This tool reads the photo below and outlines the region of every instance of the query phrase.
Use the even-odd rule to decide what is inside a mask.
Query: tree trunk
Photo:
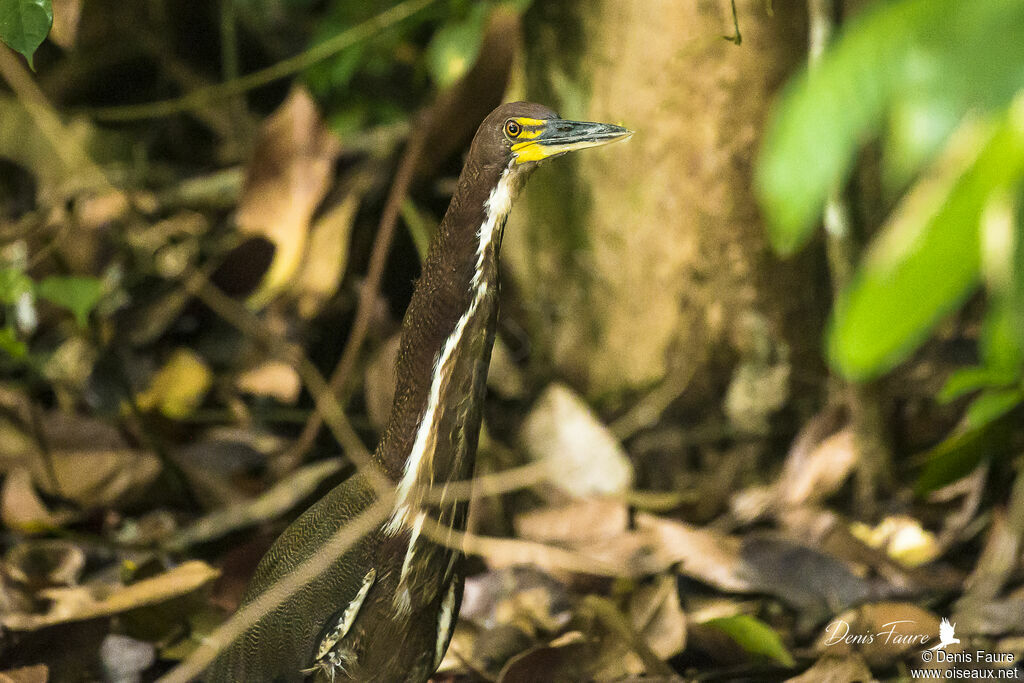
[[[523,309],[515,314],[528,327],[538,368],[561,376],[607,407],[637,391],[657,384],[676,371],[723,388],[736,361],[779,362],[821,373],[819,331],[828,297],[819,248],[786,263],[771,254],[751,190],[754,159],[773,95],[791,72],[804,63],[807,30],[804,3],[776,3],[772,15],[765,0],[736,0],[742,45],[723,39],[735,33],[728,0],[599,0],[584,3],[568,0],[535,2],[524,20],[526,73],[523,97],[553,106],[563,117],[619,123],[637,131],[631,140],[550,163],[536,173],[512,219],[502,252]]]

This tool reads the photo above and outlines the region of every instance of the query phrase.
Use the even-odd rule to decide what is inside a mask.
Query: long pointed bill
[[[599,146],[627,138],[632,135],[633,131],[611,124],[550,119],[551,120],[536,120],[537,126],[530,126],[524,130],[524,137],[528,135],[533,138],[512,144],[511,149],[515,156],[515,163],[536,162],[580,149]]]

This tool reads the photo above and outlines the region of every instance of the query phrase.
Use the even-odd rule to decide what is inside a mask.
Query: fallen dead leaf
[[[815,651],[823,655],[841,655],[860,654],[872,668],[890,666],[911,652],[916,653],[932,645],[939,632],[939,617],[913,604],[901,602],[879,602],[866,604],[835,617],[825,628],[815,643]]]
[[[633,629],[641,636],[651,650],[662,660],[667,660],[684,650],[686,645],[686,616],[680,604],[676,577],[669,575],[661,575],[652,584],[640,587],[631,597],[628,612]]]
[[[607,538],[626,531],[629,518],[627,506],[619,499],[594,499],[574,501],[564,505],[545,507],[520,514],[515,517],[514,523],[517,535],[530,540],[548,543],[567,543],[576,545]]]
[[[238,228],[245,234],[264,237],[275,245],[276,249],[272,263],[259,289],[250,300],[251,305],[262,306],[288,285],[297,272],[306,248],[312,215],[326,194],[333,175],[333,162],[339,151],[339,145],[323,124],[313,99],[303,87],[295,87],[279,108],[264,123],[258,135],[254,156],[249,166],[237,215]]]
[[[296,278],[294,292],[298,299],[298,309],[301,317],[308,320],[314,317],[321,309],[324,303],[335,294],[345,271],[351,231],[361,197],[352,192],[339,204],[333,207],[317,220],[310,231],[308,251]]]
[[[39,664],[0,672],[0,683],[46,683],[49,679],[49,668],[44,664]]]
[[[301,381],[295,369],[289,364],[279,361],[270,360],[240,374],[235,380],[235,384],[241,392],[254,395],[271,397],[284,404],[291,405],[296,402],[301,391]]]
[[[858,460],[855,436],[852,429],[847,428],[828,436],[809,452],[793,449],[787,459],[777,484],[777,494],[779,503],[788,507],[798,506],[821,501],[837,491],[853,470]]]
[[[57,539],[31,540],[17,544],[6,553],[3,564],[6,576],[33,592],[43,588],[55,586],[69,586],[77,584],[86,562],[85,554],[81,548],[68,541]]]
[[[811,667],[801,675],[787,679],[786,683],[868,683],[876,680],[864,660],[859,655],[824,655]]]
[[[184,563],[166,572],[126,586],[101,584],[94,584],[68,588],[56,588],[40,591],[39,596],[52,602],[45,614],[15,613],[4,614],[0,619],[3,626],[13,631],[32,631],[63,623],[110,616],[143,606],[151,605],[188,594],[213,580],[219,575],[219,571],[201,561],[193,560]]]
[[[201,357],[188,348],[179,348],[173,352],[163,366],[151,379],[149,387],[136,396],[136,404],[142,411],[158,410],[167,417],[173,419],[181,419],[193,413],[203,400],[213,381],[213,374]]]
[[[114,506],[140,497],[148,485],[154,480],[161,470],[160,460],[152,453],[125,448],[114,450],[54,450],[49,456],[57,482],[52,484],[43,463],[33,466],[33,477],[38,487],[46,493],[68,499],[86,510]]]
[[[27,468],[19,468],[10,472],[4,480],[2,492],[0,492],[0,516],[6,528],[29,534],[45,532],[60,527],[63,522],[69,521],[69,516],[51,513],[38,495],[32,483],[32,476]]]
[[[745,570],[740,554],[741,542],[739,538],[730,537],[708,529],[699,528],[677,521],[642,513],[635,518],[637,529],[651,531],[657,544],[655,552],[668,563],[677,565],[680,572],[722,590],[736,592],[752,592],[756,587],[744,576]]]
[[[622,446],[606,426],[601,423],[582,399],[569,388],[560,384],[552,384],[543,392],[526,419],[521,432],[521,438],[525,449],[533,459],[547,462],[552,472],[551,482],[574,497],[584,498],[596,495],[608,495],[625,492],[629,487],[633,477],[631,464]]]
[[[577,632],[567,634],[557,641],[548,645],[535,647],[510,659],[497,678],[498,683],[534,683],[538,681],[582,681],[591,679],[588,658],[589,647],[584,634]]]
[[[905,515],[894,515],[885,518],[878,525],[871,527],[861,522],[853,522],[850,526],[851,534],[872,548],[882,549],[891,557],[906,567],[916,567],[931,563],[941,555],[941,549],[934,534],[924,529],[918,520]]]

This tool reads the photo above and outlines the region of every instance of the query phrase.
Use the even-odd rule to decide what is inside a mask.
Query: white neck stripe
[[[386,533],[393,535],[398,532],[409,517],[409,495],[414,485],[430,443],[437,411],[440,401],[440,391],[451,357],[462,338],[469,321],[474,315],[487,292],[487,284],[483,279],[487,252],[511,209],[512,199],[512,169],[506,169],[484,204],[485,218],[478,232],[477,258],[470,288],[473,295],[469,307],[459,320],[443,345],[434,366],[427,405],[420,422],[412,448],[405,463],[403,475],[397,487],[395,508],[385,528]]]

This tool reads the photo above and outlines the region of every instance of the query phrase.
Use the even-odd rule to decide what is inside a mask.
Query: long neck
[[[515,175],[510,170],[475,166],[471,154],[426,260],[403,323],[400,351],[396,370],[398,379],[391,417],[375,457],[387,473],[399,483],[394,523],[400,523],[415,501],[409,500],[411,489],[471,477],[480,423],[480,413],[496,320],[498,285],[498,253],[515,186]]]

